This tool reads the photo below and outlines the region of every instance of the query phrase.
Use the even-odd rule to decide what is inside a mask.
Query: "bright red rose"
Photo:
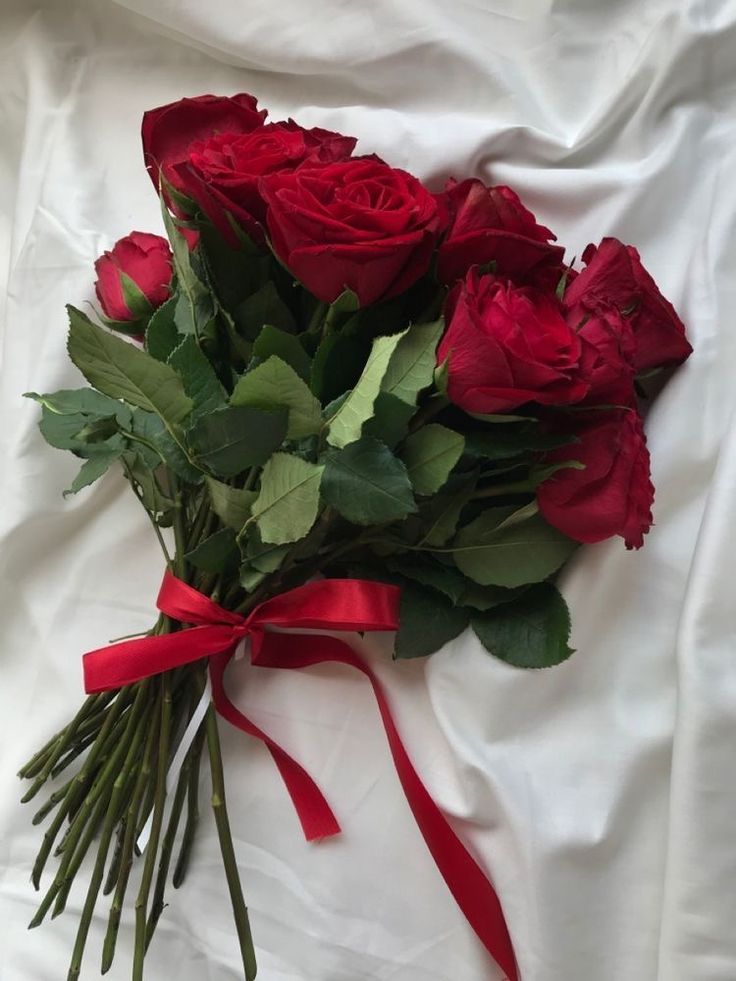
[[[106,251],[94,264],[98,276],[95,286],[97,296],[106,317],[117,322],[134,322],[148,315],[171,295],[172,267],[172,254],[167,240],[158,235],[134,231],[116,243],[111,251]],[[137,288],[141,295],[134,299],[124,297],[122,276],[126,276]]]
[[[561,405],[579,401],[587,394],[589,385],[580,374],[581,341],[575,331],[566,323],[555,297],[530,287],[516,287],[491,275],[482,275],[473,267],[465,279],[452,290],[446,303],[445,316],[448,326],[437,351],[438,365],[448,359],[448,395],[451,401],[468,412],[495,413],[507,411],[532,401],[547,405]]]
[[[160,183],[160,172],[176,188],[175,166],[187,161],[190,148],[194,142],[206,140],[218,133],[226,132],[236,134],[248,133],[263,126],[268,110],[257,110],[257,101],[253,96],[243,93],[228,97],[205,95],[194,98],[187,98],[144,112],[142,127],[142,139],[145,164],[157,191]]]
[[[577,331],[582,344],[581,359],[581,374],[589,384],[589,391],[582,403],[589,405],[611,405],[634,406],[636,401],[634,386],[634,360],[636,345],[631,325],[617,309],[610,307],[590,316]]]
[[[397,295],[409,287],[427,271],[441,225],[443,212],[435,197],[413,176],[373,158],[357,158],[328,165],[318,170],[306,169],[272,175],[261,182],[261,191],[268,204],[267,225],[274,251],[295,276],[320,300],[331,303],[346,289],[354,290],[363,306]]]
[[[307,130],[291,120],[262,126],[248,132],[218,132],[203,140],[196,140],[190,146],[185,160],[172,166],[174,186],[196,202],[232,246],[237,246],[237,237],[232,227],[229,215],[258,243],[264,240],[263,225],[267,208],[259,188],[260,178],[270,174],[293,171],[299,168],[315,167],[349,158],[355,146],[356,139],[318,128]]]
[[[663,297],[654,281],[642,264],[637,250],[613,238],[604,238],[598,248],[590,244],[582,255],[587,267],[568,285],[564,297],[564,304],[573,320],[583,321],[585,317],[611,306],[618,308],[630,320],[636,340],[634,363],[637,372],[680,363],[688,357],[692,350],[685,333],[685,327],[671,304]]]
[[[643,537],[651,527],[654,490],[650,477],[650,460],[641,419],[637,411],[631,408],[587,413],[574,432],[580,441],[554,451],[545,459],[552,463],[573,459],[586,465],[584,470],[568,468],[558,470],[538,488],[537,495],[540,511],[549,523],[573,539],[585,543],[595,543],[618,534],[624,538],[627,548],[640,548],[643,544]]]
[[[452,180],[448,183],[444,196],[450,217],[449,228],[439,250],[438,261],[438,277],[442,282],[451,284],[463,277],[472,265],[494,262],[496,273],[516,281],[554,288],[562,274],[564,249],[549,243],[556,238],[549,229],[537,223],[535,217],[522,203],[513,190],[505,186],[488,187],[475,178],[458,183]]]

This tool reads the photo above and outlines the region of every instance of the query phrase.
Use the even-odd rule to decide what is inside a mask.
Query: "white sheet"
[[[736,488],[734,272],[736,265],[736,4],[731,0],[656,0],[597,3],[580,0],[309,0],[118,0],[1,0],[0,5],[0,221],[0,275],[7,280],[0,388],[2,631],[0,845],[1,981],[55,981],[65,976],[82,894],[74,891],[68,915],[26,934],[35,899],[27,875],[40,837],[18,800],[17,765],[75,709],[81,695],[80,653],[113,637],[147,627],[162,567],[150,531],[121,477],[112,476],[68,502],[60,498],[75,464],[42,444],[36,429],[37,408],[20,393],[75,385],[80,380],[65,356],[64,302],[90,299],[93,258],[129,229],[160,230],[156,200],[141,164],[137,129],[143,109],[187,95],[252,91],[273,114],[356,134],[361,146],[432,181],[473,173],[513,185],[574,254],[606,233],[632,242],[688,324],[696,354],[666,388],[647,421],[657,487],[656,524],[642,553],[627,553],[619,541],[585,549],[565,579],[578,654],[549,673],[522,673],[490,659],[467,635],[425,663],[393,665],[377,650],[372,660],[388,688],[409,749],[434,795],[496,880],[526,981],[733,981],[736,977],[736,752],[736,653],[733,601]],[[315,774],[346,828],[341,840],[307,846],[265,749],[224,726],[231,811],[264,981],[479,981],[497,976],[432,865],[402,796],[367,686],[343,669],[324,667],[296,676],[243,669],[240,702]],[[183,981],[228,981],[241,977],[212,821],[205,806],[190,878],[166,911],[150,953],[147,978]],[[131,917],[124,920],[112,981],[130,977]],[[82,980],[96,978],[103,919],[94,922]]]

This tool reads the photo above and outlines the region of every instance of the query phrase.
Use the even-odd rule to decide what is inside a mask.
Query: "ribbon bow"
[[[127,641],[87,653],[83,658],[85,689],[89,693],[117,688],[208,657],[214,708],[231,724],[264,742],[278,767],[308,841],[337,834],[341,829],[327,801],[308,773],[264,732],[242,714],[228,698],[224,686],[224,673],[240,641],[249,636],[253,665],[293,669],[329,662],[347,664],[361,671],[371,682],[400,782],[417,823],[442,876],[477,936],[511,981],[519,981],[515,958],[500,903],[493,886],[457,836],[421,781],[408,756],[392,716],[386,695],[370,667],[341,639],[323,635],[268,632],[267,627],[324,631],[380,631],[398,629],[399,588],[389,585],[352,579],[327,579],[309,583],[266,600],[245,616],[229,611],[167,571],[157,601],[159,611],[191,627],[179,632]]]

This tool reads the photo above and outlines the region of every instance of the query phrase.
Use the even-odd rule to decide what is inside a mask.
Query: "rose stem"
[[[208,749],[212,776],[212,804],[233,911],[240,947],[246,981],[253,981],[257,971],[255,955],[248,915],[243,896],[227,811],[222,756],[216,717],[213,707],[209,707],[206,720]]]
[[[160,706],[161,698],[159,693],[155,704],[153,724],[149,725],[144,752],[130,803],[125,818],[126,829],[123,844],[120,869],[110,910],[107,929],[104,941],[101,968],[101,973],[106,973],[112,965],[123,904],[132,865],[137,832],[137,818],[144,792],[152,773],[153,760],[157,729],[156,720],[160,718]]]
[[[40,772],[29,789],[21,799],[22,804],[30,801],[37,793],[47,780],[56,762],[70,744],[79,725],[85,720],[94,704],[94,696],[87,699],[74,718],[62,733]]]
[[[138,687],[134,704],[126,720],[127,724],[115,749],[106,763],[104,768],[87,794],[71,826],[69,837],[64,846],[64,852],[57,875],[57,880],[62,878],[53,913],[54,918],[63,911],[69,891],[86,849],[82,851],[80,842],[91,809],[98,799],[107,802],[106,813],[117,810],[117,798],[114,788],[119,777],[123,774],[127,776],[124,763],[131,743],[134,739],[145,709],[148,690],[148,685],[144,681]]]
[[[103,896],[107,896],[114,888],[119,878],[121,867],[123,851],[123,845],[127,828],[127,819],[124,813],[118,826],[116,834],[116,841],[107,875],[102,890]]]
[[[90,925],[103,877],[106,860],[114,828],[119,816],[120,805],[132,774],[133,767],[138,755],[148,719],[148,712],[139,721],[135,711],[139,703],[148,708],[146,701],[148,684],[145,680],[140,686],[134,708],[129,717],[128,731],[132,732],[132,737],[128,741],[128,748],[122,768],[115,778],[112,793],[105,818],[96,860],[79,924],[67,978],[67,981],[76,981],[81,971],[81,965]]]
[[[187,805],[187,816],[184,833],[172,880],[174,888],[179,888],[184,880],[187,870],[199,817],[198,802],[200,767],[205,731],[203,726],[195,739],[192,754],[191,765],[188,782]]]
[[[34,826],[40,824],[51,811],[64,799],[70,788],[73,782],[73,778],[59,789],[53,792],[42,806],[31,819]]]
[[[164,898],[166,882],[175,838],[179,823],[187,790],[189,772],[191,765],[191,749],[184,762],[179,777],[167,828],[162,843],[158,869],[151,907],[146,927],[145,948],[149,946],[159,919],[164,909]]]
[[[63,802],[52,823],[46,831],[32,870],[32,882],[37,891],[40,887],[40,881],[42,873],[54,842],[79,789],[84,786],[96,763],[100,746],[105,741],[123,710],[126,700],[121,693],[119,698],[115,701],[106,718],[99,736],[91,752],[85,761],[80,771],[75,777],[69,790]]]
[[[165,672],[160,679],[161,701],[156,786],[151,833],[146,852],[141,882],[135,905],[135,942],[132,981],[143,981],[143,964],[145,953],[146,919],[148,898],[151,886],[159,840],[161,832],[166,795],[166,780],[169,758],[169,746],[171,710],[170,672]]]
[[[18,776],[22,778],[33,778],[40,772],[49,756],[54,750],[59,741],[63,739],[68,729],[73,725],[74,719],[54,736],[29,760],[19,772]],[[80,718],[84,717],[84,726],[88,726],[92,718],[101,718],[107,705],[112,699],[115,693],[111,692],[89,695],[78,714]]]

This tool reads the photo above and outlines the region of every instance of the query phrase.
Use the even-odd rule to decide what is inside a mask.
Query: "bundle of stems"
[[[211,706],[186,755],[172,796],[167,794],[167,774],[176,746],[204,692],[207,667],[201,663],[170,671],[114,691],[89,695],[71,722],[50,739],[21,769],[18,776],[33,781],[21,800],[33,801],[50,780],[58,785],[33,816],[34,825],[50,819],[32,870],[32,883],[38,891],[52,851],[59,864],[29,927],[39,926],[50,910],[53,918],[63,912],[73,882],[88,852],[97,848],[69,968],[68,981],[79,978],[92,918],[101,895],[111,897],[101,964],[102,974],[112,966],[123,905],[131,892],[134,865],[141,868],[135,899],[135,938],[132,980],[142,980],[144,958],[165,904],[165,889],[170,875],[174,888],[181,886],[187,872],[199,817],[200,764],[205,745],[211,774],[211,802],[247,981],[255,977],[256,965],[251,933],[236,861],[226,803],[222,756],[216,714]],[[177,576],[216,597],[222,586],[219,578],[196,573],[183,556],[211,533],[217,520],[207,506],[206,491],[178,486],[174,474],[167,474],[175,503],[173,517],[175,552],[171,557],[154,519],[150,514],[169,567]],[[181,625],[162,615],[149,633],[162,634],[179,630]],[[150,822],[150,838],[141,855],[137,845],[141,831]],[[64,782],[58,779],[74,766],[73,775]],[[184,819],[183,834],[177,834]]]

